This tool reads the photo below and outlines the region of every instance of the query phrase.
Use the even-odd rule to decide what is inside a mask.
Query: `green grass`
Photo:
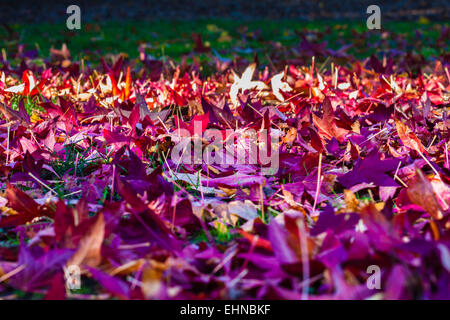
[[[97,61],[101,55],[125,53],[131,58],[138,58],[138,45],[145,45],[147,53],[157,58],[170,57],[178,61],[182,56],[191,52],[194,44],[191,33],[198,33],[202,35],[205,44],[217,51],[222,57],[231,58],[235,55],[252,57],[255,49],[263,60],[266,53],[273,51],[277,43],[283,47],[299,44],[299,37],[296,31],[307,29],[312,31],[311,36],[317,42],[327,41],[330,47],[336,49],[347,43],[353,43],[352,53],[363,56],[378,49],[369,47],[374,40],[381,37],[382,32],[375,30],[371,31],[367,40],[360,35],[366,31],[365,21],[341,22],[331,21],[309,22],[295,20],[258,20],[244,21],[222,20],[199,20],[197,21],[187,21],[119,22],[109,21],[102,23],[82,23],[82,29],[70,31],[66,27],[64,22],[57,24],[44,23],[40,24],[14,25],[10,26],[14,32],[10,33],[0,27],[0,47],[4,49],[9,57],[16,51],[18,44],[26,44],[28,49],[37,49],[40,57],[48,57],[50,47],[60,48],[63,42],[67,44],[73,58]],[[425,35],[418,51],[427,57],[443,53],[433,46],[440,33],[442,26],[448,26],[447,22],[386,22],[381,26],[391,34],[385,41],[386,48],[397,46],[395,35],[404,35],[413,49],[417,49],[418,41],[414,31],[419,30]],[[317,38],[316,31],[327,31]],[[204,55],[197,55],[200,60],[204,59]]]
[[[18,110],[20,101],[23,101],[25,109],[30,117],[33,113],[33,110],[41,111],[45,111],[44,110],[39,104],[41,101],[41,97],[40,95],[36,95],[32,97],[30,96],[26,96],[26,97],[19,95],[13,95],[13,96],[10,101],[12,110]]]

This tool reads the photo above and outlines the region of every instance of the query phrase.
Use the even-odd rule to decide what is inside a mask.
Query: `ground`
[[[4,25],[0,31],[2,53],[0,63],[1,140],[0,295],[6,299],[325,299],[448,299],[450,214],[449,119],[449,24],[420,17],[410,22],[384,22],[382,30],[368,30],[364,21],[312,21],[261,19],[240,20],[222,19],[88,22],[79,30],[68,31],[63,23],[34,22]],[[246,130],[278,134],[268,172],[260,155],[255,162],[216,164],[207,158],[199,163],[187,163],[173,157],[181,129],[190,136],[198,123],[203,133],[216,128],[224,140],[227,129],[243,133],[244,152],[253,143]],[[371,265],[380,268],[380,288],[371,286]],[[189,138],[205,152],[214,143],[205,136],[202,142],[193,135]],[[67,279],[80,279],[80,288],[71,288]],[[258,150],[269,145],[258,140]]]

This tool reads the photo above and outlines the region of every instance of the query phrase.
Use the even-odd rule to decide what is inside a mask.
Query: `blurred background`
[[[119,56],[136,61],[159,60],[165,63],[171,58],[176,64],[184,60],[203,68],[216,68],[215,64],[232,62],[235,68],[242,68],[252,61],[258,61],[273,68],[283,67],[286,63],[309,64],[312,56],[323,62],[328,59],[340,63],[349,58],[365,59],[374,54],[380,58],[387,54],[396,61],[414,66],[423,64],[426,60],[440,59],[444,64],[449,62],[450,29],[449,25],[450,1],[446,0],[389,1],[357,0],[324,1],[302,0],[261,0],[255,1],[217,0],[160,0],[156,1],[58,0],[41,1],[29,0],[0,0],[0,47],[3,60],[20,64],[24,60],[44,65],[44,59],[57,55],[64,43],[70,52],[72,60],[95,64],[103,57],[112,62],[117,60]],[[66,12],[68,5],[77,4],[81,10],[81,30],[69,30],[65,24],[69,16]],[[368,5],[377,4],[381,10],[381,30],[368,30],[366,23],[369,16],[366,12]]]
[[[349,0],[327,1],[303,0],[263,0],[253,1],[231,0],[188,0],[184,1],[176,0],[165,0],[151,1],[137,0],[133,1],[127,0],[120,1],[102,0],[49,0],[45,1],[25,0],[20,1],[8,0],[1,0],[0,21],[8,23],[43,22],[56,22],[65,20],[65,11],[68,5],[75,4],[80,6],[85,21],[100,21],[108,19],[122,20],[127,19],[189,19],[208,18],[259,19],[267,18],[274,19],[302,19],[306,20],[325,19],[360,19],[365,17],[365,9],[372,4],[380,5],[384,18],[390,20],[413,20],[419,17],[425,17],[429,19],[444,21],[449,19],[450,7],[450,0],[417,0],[413,1],[401,0]]]

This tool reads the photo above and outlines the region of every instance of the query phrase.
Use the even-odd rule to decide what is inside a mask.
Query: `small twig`
[[[447,67],[445,67],[445,71],[447,78],[447,79],[450,85],[450,75]]]
[[[304,206],[300,203],[296,201],[293,198],[292,200],[288,199],[285,196],[278,194],[275,195],[277,196],[286,201],[286,202],[289,201],[293,202],[293,203],[301,208],[304,208]]]
[[[175,225],[176,209],[177,205],[177,202],[178,198],[177,200],[178,195],[176,193],[174,196],[174,200],[173,202],[175,203],[173,208],[172,219],[172,226],[171,228],[173,232]]]
[[[132,260],[127,263],[124,264],[118,267],[117,267],[110,272],[110,275],[113,276],[114,276],[123,271],[131,267],[135,264],[136,264],[136,260]]]
[[[113,169],[112,184],[111,189],[110,202],[112,202],[113,198],[114,189],[115,173],[116,169],[115,165],[113,165]]]
[[[427,148],[425,149],[428,151],[430,149],[434,142],[437,136],[435,134],[431,142]]]
[[[387,130],[387,127],[385,127],[385,128],[381,130],[377,133],[370,136],[359,145],[361,145],[370,140],[376,136]]]
[[[441,178],[438,172],[435,168],[425,156],[419,149],[416,149],[421,156],[431,168],[438,178],[441,180]]]
[[[337,89],[338,78],[338,74],[339,68],[337,67],[335,67],[335,71],[334,84],[334,89]]]
[[[263,186],[261,182],[260,187],[260,198],[261,214],[262,220],[264,223],[265,218],[264,205],[264,201]]]
[[[236,249],[234,249],[213,269],[212,274],[214,274],[218,271],[229,261],[233,258],[233,256],[237,254],[238,252],[238,250]]]
[[[449,168],[449,164],[448,149],[448,145],[446,141],[445,146],[445,152],[446,164],[447,168]]]
[[[312,94],[312,87],[314,83],[314,70],[315,60],[315,56],[312,57],[312,62],[310,74],[311,82],[309,86],[309,97],[311,100]]]
[[[400,161],[397,168],[395,173],[394,175],[394,179],[397,179],[404,187],[408,188],[408,186],[401,178],[397,176],[398,170],[399,170],[401,165],[401,161]]]
[[[316,204],[317,206],[318,197],[320,190],[322,178],[321,175],[322,155],[322,152],[321,154],[320,152],[319,157],[318,171],[317,182],[316,190],[313,207],[312,211],[315,212]]]
[[[72,192],[63,196],[64,198],[78,193],[82,192],[82,190],[78,190],[73,192]]]
[[[167,127],[166,127],[164,123],[159,116],[157,117],[160,122],[163,126],[167,132],[169,135],[170,133],[170,132]]]
[[[302,300],[308,300],[309,288],[309,283],[310,271],[309,266],[308,247],[307,243],[306,230],[303,219],[297,219],[297,225],[299,233],[301,253],[302,259],[302,275],[304,286],[302,286]]]
[[[7,153],[6,161],[6,165],[10,164],[9,163],[9,147],[10,133],[10,129],[11,125],[9,121],[8,123],[7,130],[7,144],[6,155]]]
[[[74,172],[74,178],[76,178],[77,167],[78,163],[78,159],[79,153],[77,153],[75,161]]]
[[[276,108],[284,104],[294,98],[304,93],[302,92],[300,92],[292,96],[280,103],[274,106]]]
[[[53,189],[43,182],[38,178],[35,176],[30,172],[27,174],[29,175],[33,178],[39,183],[46,188],[51,191],[56,195],[57,195],[57,192]]]
[[[228,287],[233,287],[245,277],[248,273],[249,272],[248,269],[244,269],[232,280],[228,283]]]
[[[152,244],[148,242],[147,242],[143,243],[128,245],[120,245],[118,248],[118,249],[123,250],[129,250],[137,248],[148,247]]]
[[[23,264],[9,272],[5,274],[1,277],[0,278],[0,283],[4,282],[5,281],[15,275],[22,271],[26,266],[26,264]]]

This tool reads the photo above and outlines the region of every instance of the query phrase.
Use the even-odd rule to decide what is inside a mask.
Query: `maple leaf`
[[[323,114],[322,118],[320,118],[314,114],[312,114],[313,120],[315,125],[319,130],[320,133],[324,134],[327,139],[331,139],[333,137],[339,141],[343,143],[345,135],[350,131],[343,128],[337,126],[335,118],[333,109],[330,101],[328,97],[325,97],[322,107],[323,109]]]
[[[353,169],[353,170],[338,178],[338,180],[344,187],[349,188],[357,184],[364,183],[372,183],[377,186],[394,187],[398,187],[398,185],[387,173],[396,169],[400,160],[394,159],[390,159],[380,160],[380,154],[375,150],[374,150],[362,160],[358,159]]]
[[[418,137],[402,122],[398,120],[396,120],[396,128],[399,136],[403,144],[409,148],[417,151],[420,153],[426,153],[426,150]]]
[[[427,212],[435,219],[439,220],[443,218],[442,209],[437,199],[432,185],[428,179],[420,169],[417,169],[415,178],[409,183],[407,191],[408,196],[411,201],[415,204],[423,208]]]
[[[15,215],[11,215],[4,217],[0,218],[0,227],[3,228],[15,227],[19,225],[24,224],[39,216],[43,215],[43,212],[38,204],[28,195],[24,192],[16,188],[7,181],[6,196],[8,200],[8,205],[13,209],[19,213]]]
[[[0,111],[9,123],[10,122],[16,122],[27,123],[27,119],[24,117],[22,113],[14,110],[8,107],[2,103],[0,101]],[[28,119],[28,124],[29,122],[29,117]]]
[[[247,90],[255,89],[258,90],[262,90],[267,87],[265,83],[261,81],[252,81],[253,74],[256,68],[256,63],[252,63],[254,64],[249,65],[244,72],[240,78],[234,71],[232,71],[233,77],[233,83],[230,88],[230,97],[234,107],[240,106],[239,105],[238,93]]]
[[[271,84],[272,90],[274,95],[278,100],[283,101],[285,100],[282,94],[282,92],[288,92],[292,91],[292,89],[289,85],[288,83],[282,81],[283,78],[285,74],[286,73],[282,72],[273,76],[271,79]]]
[[[101,247],[104,239],[105,231],[105,222],[103,214],[99,213],[95,219],[95,221],[83,236],[80,240],[78,248],[74,255],[70,259],[67,263],[68,266],[73,265],[81,266],[84,265],[92,267],[95,267],[99,265],[102,259],[101,254]]]

